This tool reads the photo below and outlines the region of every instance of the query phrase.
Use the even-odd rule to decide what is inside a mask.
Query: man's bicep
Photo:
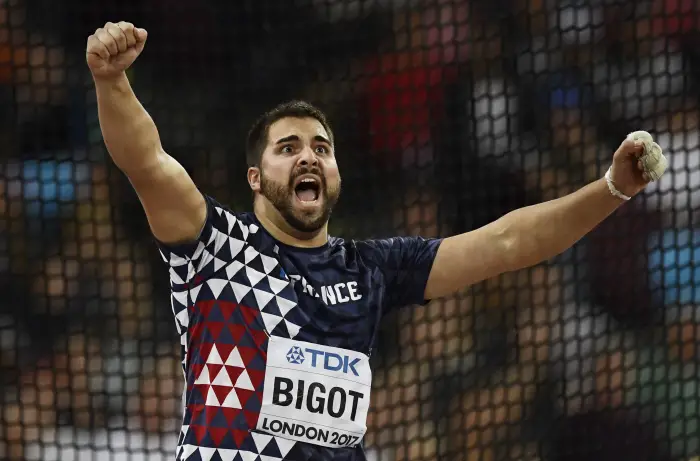
[[[447,238],[443,242],[436,255],[425,290],[425,299],[435,299],[450,295],[476,283],[508,271],[510,267],[510,244],[501,234],[497,225],[492,223],[476,230]]]
[[[207,218],[207,205],[204,197],[186,171],[175,159],[163,152],[158,157],[157,161],[145,168],[137,174],[130,174],[129,178],[145,211],[152,232],[156,239],[165,244],[175,244],[192,242],[196,240],[202,230]]]

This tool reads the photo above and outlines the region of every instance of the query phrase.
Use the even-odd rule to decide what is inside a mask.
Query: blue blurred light
[[[649,269],[652,283],[655,288],[661,288],[663,295],[664,302],[668,304],[683,304],[700,302],[700,284],[700,268],[697,264],[700,260],[700,231],[684,229],[670,230],[653,234],[650,239]]]

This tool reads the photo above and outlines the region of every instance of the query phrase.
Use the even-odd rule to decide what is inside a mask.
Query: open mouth
[[[319,199],[320,193],[320,184],[318,180],[314,178],[310,177],[303,177],[297,184],[294,190],[297,197],[300,201],[306,203],[310,203],[314,202]]]

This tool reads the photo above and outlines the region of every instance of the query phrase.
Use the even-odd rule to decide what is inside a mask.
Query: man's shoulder
[[[329,237],[329,245],[332,251],[343,251],[350,254],[354,254],[364,259],[369,260],[376,259],[391,248],[394,237],[390,238],[366,239],[346,239],[335,237]]]
[[[209,210],[209,213],[213,215],[212,218],[218,221],[218,225],[215,224],[215,227],[220,227],[217,230],[229,233],[237,222],[242,226],[254,229],[260,226],[254,214],[252,211],[233,211],[229,206],[222,204],[213,197],[205,195]]]

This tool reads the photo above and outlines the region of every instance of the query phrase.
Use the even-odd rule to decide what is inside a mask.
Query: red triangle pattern
[[[224,322],[205,321],[201,322],[204,323],[211,334],[213,339],[216,340],[220,335],[221,331],[224,327]]]
[[[213,343],[200,343],[198,349],[199,356],[201,357],[202,363],[206,363],[206,361],[210,354],[213,347]],[[198,377],[200,375],[194,375]]]
[[[213,381],[223,366],[223,365],[207,363],[206,366],[208,370],[209,374],[209,377],[210,381]]]
[[[202,336],[205,329],[203,322],[198,322],[189,327],[189,334],[190,336],[189,341],[194,344],[203,345]],[[206,355],[203,356],[206,357]]]
[[[235,385],[235,384],[237,380],[244,370],[243,368],[230,366],[226,366],[226,370],[232,383]]]
[[[248,425],[248,427],[255,428],[257,425],[258,420],[259,416],[259,413],[255,412],[248,411],[244,411],[244,416]]]
[[[216,446],[220,446],[223,439],[230,430],[226,428],[210,427],[209,428],[210,437]]]
[[[219,403],[222,403],[229,394],[232,388],[228,386],[211,385],[211,389],[215,394]],[[218,408],[220,407],[215,407]]]
[[[258,349],[247,347],[239,347],[238,350],[242,358],[244,365],[248,366],[252,361],[259,353]]]
[[[260,348],[268,341],[268,337],[264,330],[251,330],[249,331],[256,345]]]
[[[249,436],[249,432],[246,430],[232,429],[231,432],[235,441],[236,445],[240,447],[243,443],[244,440]]]
[[[239,307],[241,314],[243,318],[243,324],[248,325],[257,325],[257,320],[260,314],[259,310],[256,308],[252,308],[240,305]]]
[[[225,320],[228,321],[234,311],[238,308],[238,304],[232,302],[222,301],[218,301],[218,305],[221,312]]]
[[[194,391],[199,393],[201,395],[198,397],[202,399],[202,401],[206,401],[206,399],[209,387],[210,387],[209,384],[194,384],[193,387]],[[201,404],[202,407],[204,407],[204,404]]]
[[[195,380],[199,377],[205,365],[206,364],[194,363],[189,365],[189,370],[191,375],[195,377]],[[190,387],[188,388],[191,388],[191,384]]]
[[[194,405],[188,406],[189,409],[191,414],[191,420],[194,421],[198,420],[205,407],[203,404],[198,404]]]
[[[235,390],[241,404],[241,407],[245,408],[247,401],[257,392],[253,391],[244,389],[235,388]]]
[[[208,301],[197,301],[196,306],[200,314],[203,319],[207,319],[208,318],[212,308],[214,305],[215,301],[211,301],[207,300]]]
[[[219,412],[219,407],[210,406],[206,406],[204,412],[205,410],[205,419],[207,423],[207,427],[211,430],[211,424],[213,420]]]
[[[229,426],[233,424],[233,422],[238,416],[242,410],[234,408],[222,407],[221,410]]]
[[[248,369],[247,371],[254,388],[257,389],[262,389],[262,386],[264,379],[265,372],[262,370],[258,370]]]
[[[246,326],[239,324],[228,324],[227,327],[228,327],[232,337],[236,344],[240,344],[241,340],[246,333]]]
[[[198,443],[201,444],[202,440],[203,440],[207,433],[207,427],[199,425],[190,425],[189,431],[193,432]]]
[[[235,346],[233,344],[229,344],[217,343],[217,348],[219,352],[221,358],[224,363],[226,362],[232,351]]]

